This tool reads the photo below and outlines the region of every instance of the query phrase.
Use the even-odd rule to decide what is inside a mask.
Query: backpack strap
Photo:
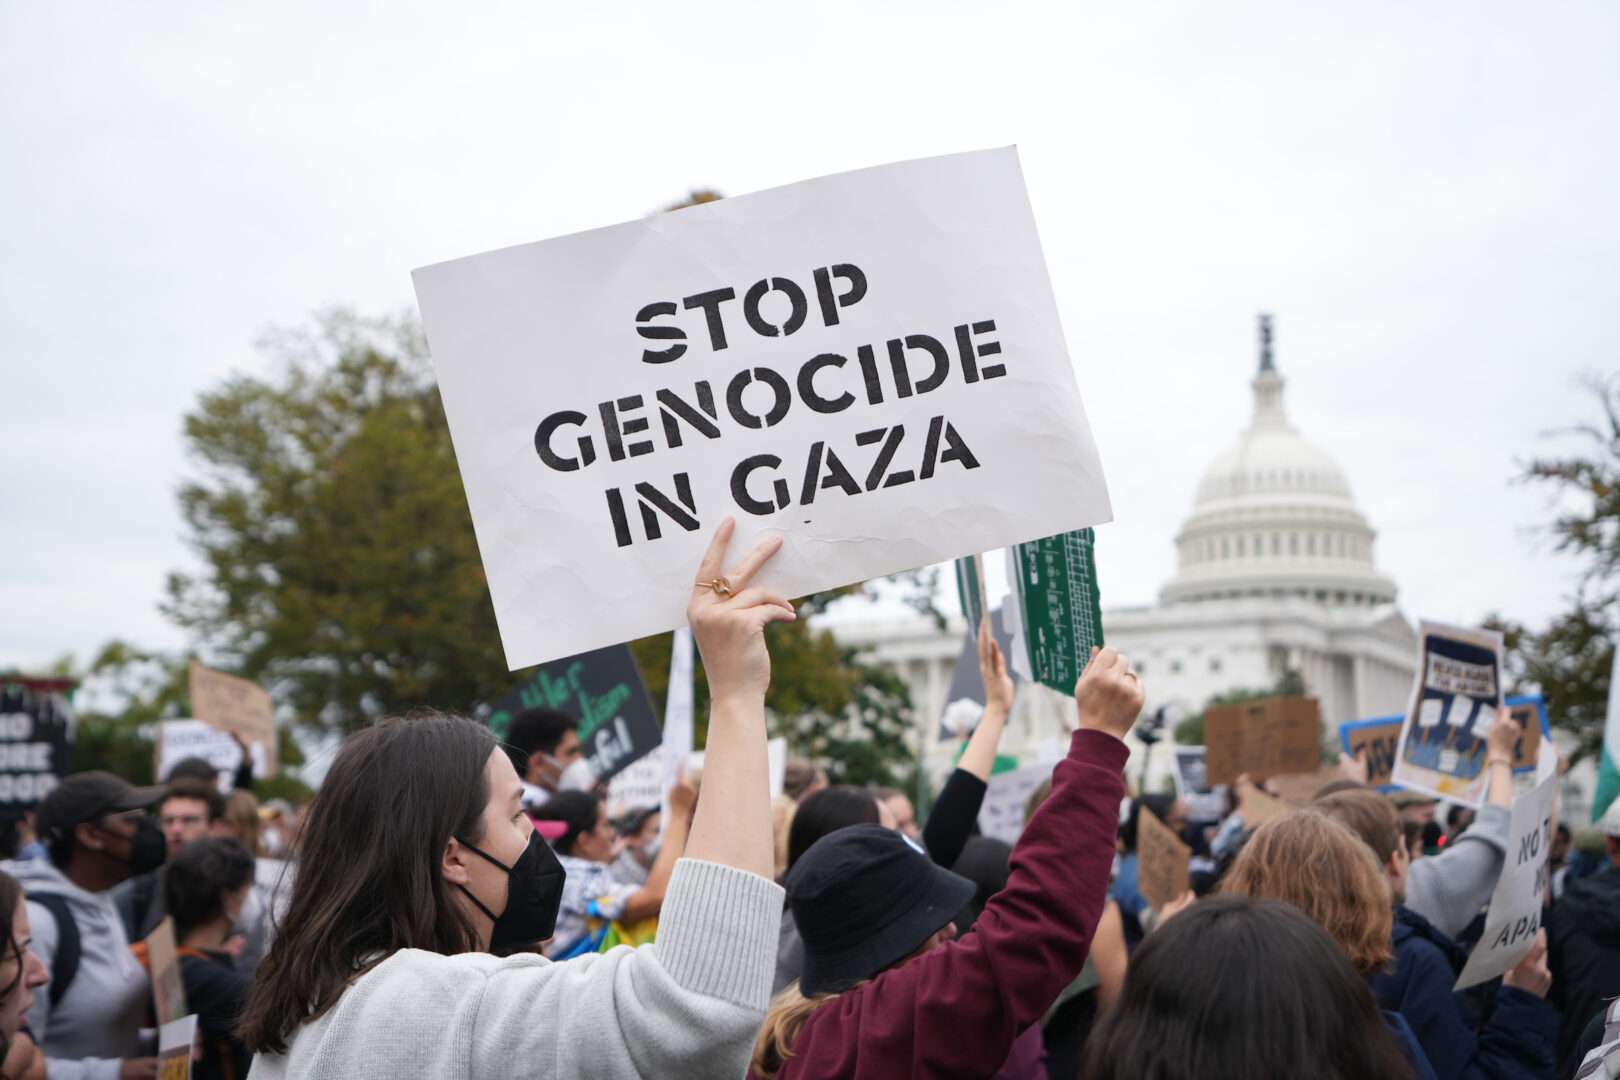
[[[81,960],[81,936],[66,897],[59,894],[38,892],[27,894],[27,899],[36,902],[50,912],[57,926],[57,942],[51,965],[51,981],[49,989],[49,1000],[53,1008],[58,1005],[76,976]]]

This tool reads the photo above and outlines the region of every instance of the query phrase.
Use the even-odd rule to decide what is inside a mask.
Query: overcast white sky
[[[1473,622],[1493,608],[1534,621],[1557,609],[1571,575],[1529,532],[1546,512],[1542,494],[1509,484],[1517,460],[1548,448],[1539,434],[1593,414],[1575,376],[1620,368],[1620,6],[1609,0],[1557,3],[757,4],[118,4],[7,0],[0,12],[0,578],[0,667],[31,667],[119,636],[158,647],[185,644],[157,611],[165,573],[188,562],[174,494],[186,468],[179,423],[198,395],[234,370],[265,371],[251,341],[332,302],[381,313],[411,306],[410,269],[430,262],[633,218],[705,185],[734,194],[892,160],[1017,142],[1117,514],[1098,542],[1105,603],[1149,602],[1173,567],[1172,541],[1203,467],[1248,420],[1255,311],[1273,310],[1292,420],[1345,465],[1409,615]]]

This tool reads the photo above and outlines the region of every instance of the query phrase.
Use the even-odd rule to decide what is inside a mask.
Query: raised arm
[[[965,846],[981,808],[1014,695],[1014,686],[999,648],[989,630],[987,619],[980,626],[978,646],[980,669],[986,691],[985,710],[957,765],[948,779],[925,825],[923,839],[924,845],[934,863],[948,868],[953,865]]]
[[[694,787],[682,777],[670,790],[668,799],[669,813],[661,846],[642,887],[627,899],[623,915],[625,921],[632,922],[658,914],[666,895],[675,864],[685,853],[696,797]]]
[[[725,555],[735,529],[730,517],[720,527],[701,563],[687,615],[707,675],[711,704],[702,791],[685,852],[688,857],[726,865],[770,879],[774,868],[763,699],[770,680],[770,662],[763,632],[768,624],[797,618],[788,600],[748,583],[781,546],[780,537],[766,538],[724,575]]]
[[[1073,734],[1069,755],[1055,767],[1052,793],[1029,822],[1013,852],[1008,885],[990,900],[969,934],[894,967],[821,1007],[801,1031],[794,1053],[816,1063],[815,1076],[915,1075],[991,1076],[1002,1066],[1017,1035],[1039,1020],[1059,992],[1080,973],[1104,906],[1127,749],[1122,741],[1141,708],[1142,688],[1122,657],[1110,647],[1093,657],[1076,689],[1080,729]]]

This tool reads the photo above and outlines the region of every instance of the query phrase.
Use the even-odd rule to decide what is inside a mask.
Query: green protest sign
[[[533,670],[518,687],[493,704],[488,724],[498,739],[504,739],[513,716],[528,708],[548,708],[566,713],[578,720],[578,735],[594,775],[599,781],[613,776],[660,744],[662,734],[642,679],[627,646],[617,645],[550,662]]]
[[[1099,589],[1094,556],[1095,534],[1088,528],[1017,545],[1009,551],[1009,566],[1020,618],[1021,639],[1035,680],[1064,694],[1072,693],[1081,671],[1089,660],[1092,648],[1103,646]]]
[[[988,608],[985,590],[983,556],[976,554],[955,559],[954,567],[959,599],[971,637],[976,638],[979,627]]]

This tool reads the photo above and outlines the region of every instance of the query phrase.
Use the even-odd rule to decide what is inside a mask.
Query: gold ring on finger
[[[699,587],[705,587],[710,589],[718,596],[724,598],[733,595],[733,590],[731,585],[725,577],[721,576],[709,581],[698,583]]]

